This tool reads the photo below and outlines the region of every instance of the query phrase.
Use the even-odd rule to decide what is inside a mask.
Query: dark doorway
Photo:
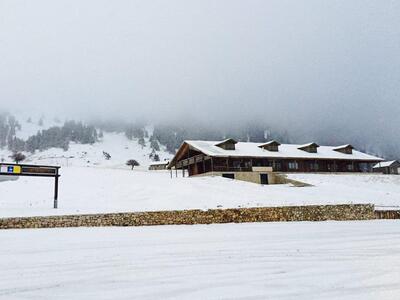
[[[225,173],[221,175],[223,176],[222,177],[231,179],[235,179],[235,175],[233,174]]]
[[[260,174],[260,178],[261,184],[265,185],[268,184],[268,174]]]

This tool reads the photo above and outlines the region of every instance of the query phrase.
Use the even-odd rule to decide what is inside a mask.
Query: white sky
[[[400,1],[339,0],[335,1],[309,0],[245,0],[160,1],[38,0],[32,1],[0,0],[0,109],[21,108],[28,110],[52,111],[73,116],[119,117],[128,119],[143,116],[153,119],[165,119],[174,120],[182,116],[224,122],[257,118],[310,135],[316,135],[329,129],[341,134],[366,135],[393,137],[398,136],[400,124]]]

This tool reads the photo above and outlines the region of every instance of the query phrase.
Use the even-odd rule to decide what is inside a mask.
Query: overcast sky
[[[174,120],[183,116],[204,119],[208,122],[262,119],[311,136],[329,130],[342,134],[380,135],[400,139],[400,1],[334,0],[275,0],[208,0],[156,1],[42,0],[28,1],[0,0],[0,108],[23,107],[27,109],[62,112],[71,116],[92,116],[134,118],[140,116],[156,119],[164,118]]]

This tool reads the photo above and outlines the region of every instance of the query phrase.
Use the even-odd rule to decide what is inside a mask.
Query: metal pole
[[[55,181],[54,198],[54,209],[57,209],[58,207],[58,188],[59,176],[57,173],[55,177]]]

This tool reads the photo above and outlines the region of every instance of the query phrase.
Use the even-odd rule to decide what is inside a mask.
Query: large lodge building
[[[374,164],[383,161],[383,159],[355,150],[351,145],[344,145],[335,147],[329,146],[320,146],[315,143],[311,143],[303,145],[287,144],[281,144],[276,141],[271,141],[264,143],[238,142],[232,139],[228,139],[223,141],[185,141],[178,150],[176,154],[168,166],[169,169],[180,169],[188,171],[189,176],[212,174],[231,178],[244,177],[249,176],[249,172],[256,172],[261,179],[255,180],[249,180],[263,183],[267,183],[269,177],[265,178],[266,174],[272,172],[370,172]]]

